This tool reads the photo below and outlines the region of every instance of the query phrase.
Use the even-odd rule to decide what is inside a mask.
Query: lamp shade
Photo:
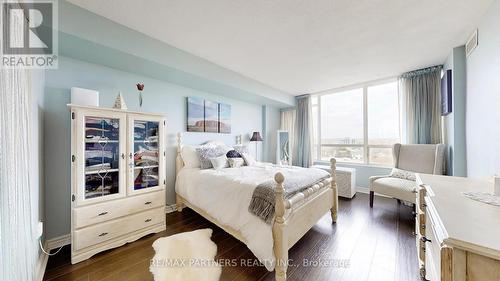
[[[263,141],[262,136],[261,138],[260,132],[253,132],[252,136],[250,140],[250,141],[254,142],[252,141]]]

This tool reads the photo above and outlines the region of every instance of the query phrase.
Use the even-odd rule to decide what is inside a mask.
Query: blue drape
[[[441,98],[440,94],[441,88],[441,81],[440,77],[442,66],[436,66],[403,74],[399,79],[399,88],[406,104],[406,118],[408,143],[421,144],[436,144],[442,142],[441,121],[441,106],[440,108]]]
[[[295,155],[293,163],[295,166],[308,167],[312,164],[311,152],[312,144],[312,127],[311,104],[311,95],[305,95],[297,97],[297,113],[296,120],[297,124],[296,133],[296,150]]]

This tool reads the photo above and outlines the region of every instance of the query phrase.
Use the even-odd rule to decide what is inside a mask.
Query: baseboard
[[[44,249],[48,252],[55,249],[71,244],[71,234],[64,235],[47,240],[43,243]],[[42,252],[38,258],[37,269],[37,281],[42,281],[43,279],[49,256]],[[165,206],[165,213],[171,213],[177,210],[176,205],[175,204]]]
[[[365,194],[369,194],[369,188],[358,186],[356,188],[356,192],[365,193]]]
[[[37,279],[35,280],[39,281],[42,281],[44,276],[45,270],[48,262],[49,256],[42,252],[41,253],[38,259],[37,266],[36,274]],[[47,244],[45,241],[44,246],[44,248],[47,248]]]
[[[357,186],[356,189],[356,191],[360,193],[369,194],[370,192],[369,188]],[[376,193],[375,192],[375,196],[390,198],[393,198],[382,194]]]
[[[43,243],[43,247],[45,251],[49,252],[54,249],[59,248],[63,246],[68,245],[71,243],[71,234],[66,234],[68,235],[64,235],[47,240]],[[36,281],[42,281],[43,279],[46,268],[48,262],[49,256],[42,251],[38,259],[37,266],[37,277]]]
[[[165,212],[166,214],[174,212],[177,210],[177,205],[175,204],[170,204],[172,205],[167,205],[165,209]]]
[[[46,243],[45,250],[48,251],[67,245],[71,244],[71,235],[69,234],[65,234],[67,235],[64,235],[47,240]]]

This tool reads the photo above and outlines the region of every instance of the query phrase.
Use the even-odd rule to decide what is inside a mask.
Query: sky
[[[321,133],[322,139],[326,139],[343,138],[347,137],[359,139],[363,139],[363,88],[321,96]],[[382,138],[399,139],[399,109],[397,87],[397,82],[390,83],[374,86],[368,88],[368,136],[373,139]]]

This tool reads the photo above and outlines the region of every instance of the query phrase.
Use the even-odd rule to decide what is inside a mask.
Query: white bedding
[[[254,254],[266,267],[270,271],[274,270],[274,260],[272,230],[272,226],[266,223],[259,218],[248,211],[253,192],[257,185],[274,178],[275,173],[284,169],[295,169],[292,167],[278,167],[270,165],[260,165],[256,166],[246,166],[238,168],[230,168],[218,170],[210,169],[201,170],[198,168],[184,168],[178,173],[176,184],[176,192],[196,207],[202,209],[221,223],[241,232],[242,236],[246,239],[248,247]]]

